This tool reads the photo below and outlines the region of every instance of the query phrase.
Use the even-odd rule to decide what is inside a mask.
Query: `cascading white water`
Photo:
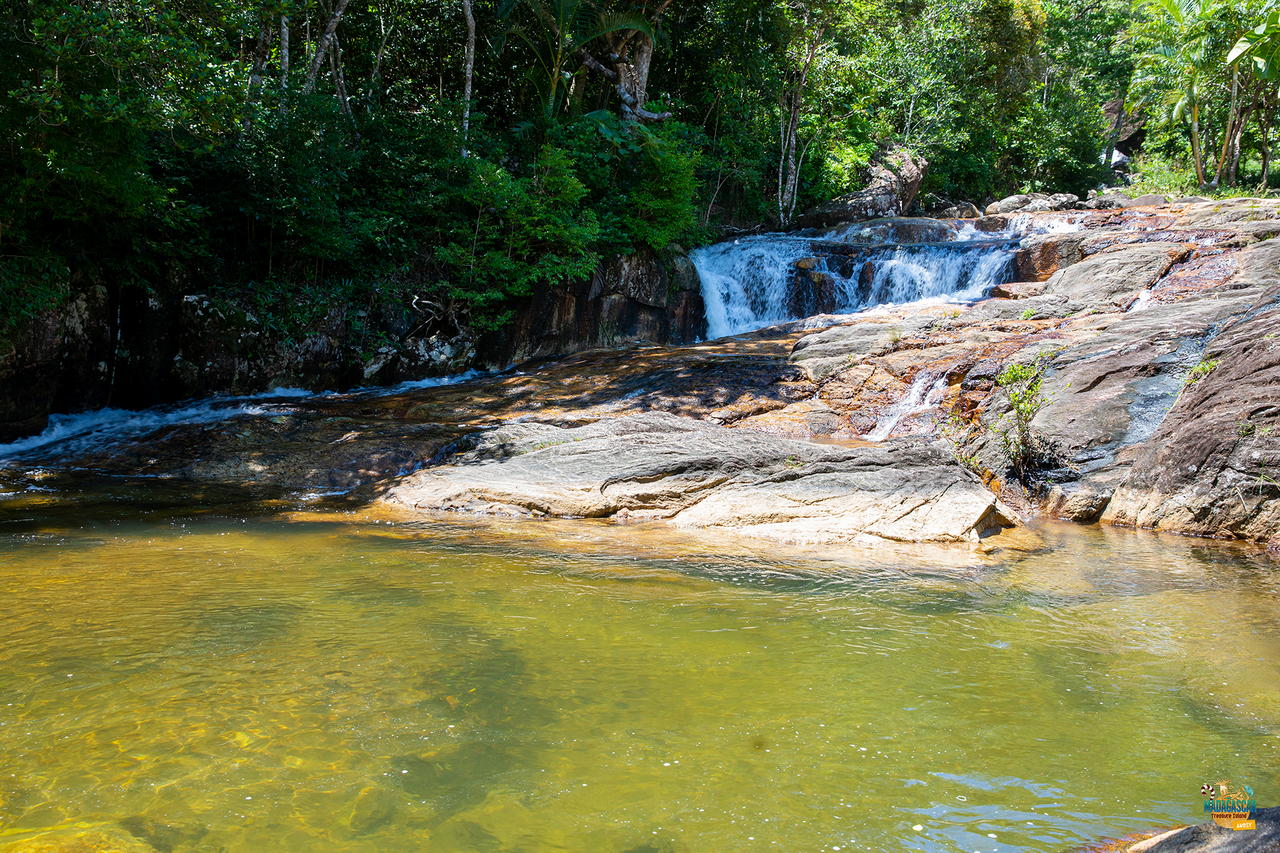
[[[296,405],[307,400],[350,395],[373,396],[393,395],[417,389],[460,383],[484,375],[476,370],[450,376],[407,381],[394,386],[361,388],[346,392],[313,392],[297,388],[278,388],[261,394],[237,396],[219,396],[187,403],[163,405],[141,410],[130,410],[107,408],[74,414],[53,414],[44,432],[0,445],[0,463],[54,459],[86,450],[123,444],[171,426],[214,423],[244,416],[287,413]]]
[[[864,438],[871,441],[882,441],[890,436],[893,431],[904,418],[930,411],[944,398],[947,388],[946,376],[932,377],[922,372],[913,382],[904,398],[891,406],[882,413],[875,426]]]
[[[841,293],[850,295],[837,306],[838,312],[847,313],[869,305],[902,303],[940,297],[950,297],[960,300],[979,298],[993,286],[1006,280],[1013,251],[1006,245],[994,245],[988,242],[978,246],[964,246],[964,241],[957,241],[958,247],[937,244],[900,246],[875,252],[857,268],[859,276],[868,263],[872,265],[873,277],[867,298],[862,299],[853,285],[858,281],[855,277],[841,280]]]
[[[885,220],[853,226],[845,226],[822,235],[767,234],[741,238],[698,249],[690,255],[700,277],[710,339],[737,334],[804,317],[797,311],[796,286],[807,286],[797,276],[796,261],[813,256],[816,270],[829,276],[834,289],[823,312],[846,314],[877,305],[902,303],[935,298],[966,300],[980,298],[993,286],[1008,280],[1017,236],[1011,233],[992,234],[978,231],[969,224],[960,225],[924,220]],[[899,231],[929,240],[891,242]],[[909,227],[894,228],[898,221]]]
[[[811,254],[811,240],[779,234],[769,234],[741,238],[695,250],[690,256],[699,274],[710,339],[740,333],[793,319],[787,312],[788,286],[795,262]]]

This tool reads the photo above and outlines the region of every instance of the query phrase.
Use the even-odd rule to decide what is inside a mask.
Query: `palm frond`
[[[632,12],[618,11],[616,12],[602,13],[596,16],[590,29],[577,34],[577,40],[579,44],[586,44],[596,39],[612,33],[626,31],[636,31],[646,36],[652,40],[655,38],[653,30],[647,19],[642,15]]]

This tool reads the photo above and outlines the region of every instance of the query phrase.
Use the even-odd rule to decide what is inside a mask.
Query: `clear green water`
[[[774,550],[727,552],[721,544],[583,523],[487,525],[203,519],[8,526],[0,541],[0,846],[52,828],[117,824],[162,850],[443,851],[1063,850],[1117,832],[1198,819],[1198,785],[1224,777],[1251,784],[1264,804],[1280,800],[1280,572],[1270,560],[1219,546],[1122,532],[1047,528],[1048,550],[921,574],[892,555],[838,554],[821,563]]]

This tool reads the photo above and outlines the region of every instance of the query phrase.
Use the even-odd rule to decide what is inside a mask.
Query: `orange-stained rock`
[[[1021,299],[1043,294],[1045,289],[1043,281],[1019,281],[996,285],[989,293],[990,298]]]
[[[1018,279],[1022,281],[1037,282],[1043,281],[1062,268],[1078,262],[1085,256],[1081,248],[1084,236],[1081,232],[1062,234],[1049,234],[1031,238],[1024,241],[1023,245],[1015,254],[1014,262]]]

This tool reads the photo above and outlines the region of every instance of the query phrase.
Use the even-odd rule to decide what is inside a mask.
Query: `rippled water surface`
[[[1198,819],[1198,785],[1223,777],[1251,784],[1265,805],[1280,799],[1280,571],[1267,558],[1215,545],[1122,532],[1046,528],[1044,550],[951,558],[832,553],[825,560],[585,523],[387,523],[360,517],[50,522],[27,516],[0,527],[0,844],[57,828],[106,824],[160,850],[718,851],[787,850],[1039,851],[1064,849],[1118,832]]]

